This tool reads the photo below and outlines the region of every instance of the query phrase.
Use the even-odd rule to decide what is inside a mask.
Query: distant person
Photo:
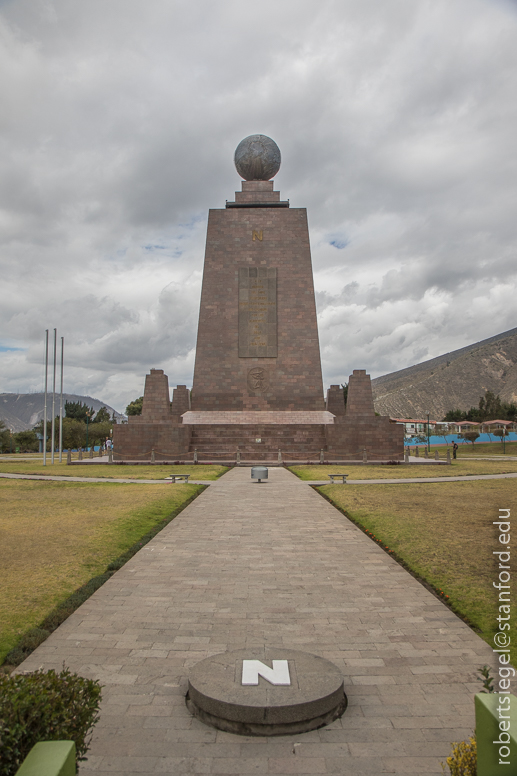
[[[458,444],[455,441],[453,444],[453,459],[456,459],[457,457]]]

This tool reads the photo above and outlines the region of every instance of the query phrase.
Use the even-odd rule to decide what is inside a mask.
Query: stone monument
[[[357,369],[350,378],[347,407],[340,386],[332,386],[324,399],[307,216],[305,208],[294,208],[275,191],[272,179],[280,168],[281,154],[275,142],[262,134],[245,137],[235,151],[235,165],[242,178],[242,190],[222,209],[211,209],[209,213],[193,385],[190,397],[185,385],[175,388],[172,403],[168,405],[168,381],[162,370],[153,369],[146,379],[142,416],[130,416],[128,424],[114,427],[115,457],[126,460],[194,460],[228,461],[305,460],[327,460],[374,460],[403,459],[403,428],[375,415],[369,375]]]

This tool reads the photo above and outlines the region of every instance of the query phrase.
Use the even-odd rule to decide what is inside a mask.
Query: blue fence
[[[461,434],[454,433],[446,436],[440,436],[430,435],[430,444],[434,446],[441,445],[451,444],[456,441],[459,444],[472,444],[461,436]],[[489,442],[502,444],[501,437],[498,437],[493,434],[482,433],[476,441],[476,443]],[[422,445],[427,444],[427,437],[423,431],[421,435],[426,437],[426,441],[424,442],[417,440],[413,437],[405,439],[405,445]],[[512,432],[504,436],[506,441],[517,441],[517,432]]]

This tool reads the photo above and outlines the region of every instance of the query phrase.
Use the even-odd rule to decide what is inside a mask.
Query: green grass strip
[[[113,550],[118,551],[123,546],[127,547],[111,561],[103,572],[94,576],[65,599],[56,605],[52,610],[36,627],[32,627],[22,634],[16,644],[6,655],[0,666],[1,670],[10,671],[21,663],[41,644],[74,612],[137,553],[209,486],[201,485],[190,485],[191,493],[171,511],[169,507],[164,515],[164,505],[159,502],[151,504],[144,509],[136,510],[131,514],[131,526],[126,525],[123,537],[116,537],[117,525],[111,528]],[[97,487],[105,488],[111,486],[101,484]],[[148,527],[151,521],[152,527]]]

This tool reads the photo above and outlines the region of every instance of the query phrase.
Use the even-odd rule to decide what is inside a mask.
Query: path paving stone
[[[441,477],[368,479],[348,479],[346,484],[357,484],[361,485],[378,484],[425,483],[448,482],[457,482],[475,480],[483,480],[517,478],[517,472],[511,473],[484,475],[463,475],[455,477]],[[37,480],[42,481],[48,480],[66,482],[113,483],[134,484],[166,484],[166,479],[159,479],[149,480],[145,479],[99,478],[77,477],[53,475],[35,475],[0,473],[0,478]],[[324,480],[305,481],[305,484],[318,486],[331,484],[328,479]],[[202,480],[190,479],[188,484],[200,484],[209,485],[213,484],[215,480]],[[173,484],[174,486],[185,484],[183,480]]]
[[[270,468],[268,482],[252,482],[248,468],[235,468],[216,481],[105,584],[20,666],[19,671],[67,667],[104,683],[102,713],[81,776],[172,774],[337,774],[355,776],[387,774],[442,774],[440,763],[450,754],[450,742],[468,738],[474,727],[473,694],[480,689],[475,673],[483,663],[494,664],[490,647],[352,523],[304,483],[282,468]],[[341,668],[350,705],[342,718],[317,731],[276,738],[249,738],[211,729],[190,715],[184,702],[189,668],[211,654],[265,644],[312,652],[328,659]]]

